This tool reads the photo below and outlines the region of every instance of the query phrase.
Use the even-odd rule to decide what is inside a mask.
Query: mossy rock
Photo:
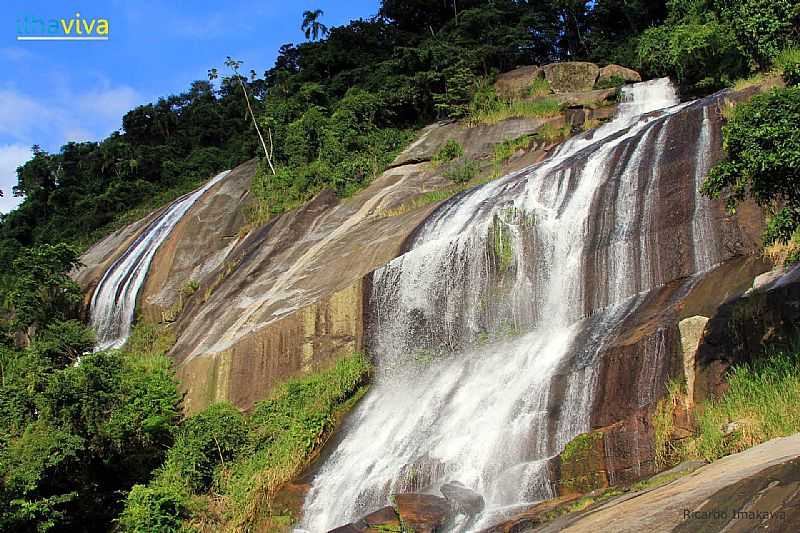
[[[608,480],[605,462],[605,450],[602,432],[592,432],[579,435],[567,444],[564,450],[560,455],[560,469],[559,492],[563,494],[586,493],[598,489],[608,487]]]

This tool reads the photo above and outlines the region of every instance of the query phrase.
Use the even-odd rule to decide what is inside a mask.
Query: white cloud
[[[37,99],[11,88],[0,89],[0,141],[29,145],[36,143],[53,150],[70,141],[99,140],[121,127],[121,121],[123,114],[143,100],[136,90],[126,85],[112,86],[106,82],[100,82],[100,86],[80,93],[65,92],[51,99]]]
[[[28,61],[34,57],[33,53],[26,49],[18,46],[1,48],[0,49],[0,57],[12,62],[24,62]]]
[[[0,200],[0,213],[7,213],[18,205],[21,199],[17,198],[12,195],[12,187],[17,184],[16,168],[28,160],[32,157],[32,153],[29,147],[18,144],[0,145],[0,188],[3,192],[3,196]]]
[[[77,101],[82,113],[91,113],[121,125],[121,119],[124,114],[138,104],[142,103],[142,99],[138,92],[129,86],[112,87],[107,84],[104,88],[90,91],[79,96]]]

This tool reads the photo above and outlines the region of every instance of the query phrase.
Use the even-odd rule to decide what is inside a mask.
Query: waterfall
[[[91,302],[91,323],[97,337],[97,350],[101,350],[122,347],[129,335],[139,291],[146,278],[150,263],[158,248],[189,209],[205,192],[225,177],[229,171],[224,171],[213,178],[200,188],[177,199],[146,227],[128,248],[104,274],[93,294]]]
[[[374,273],[369,303],[368,348],[378,367],[373,388],[350,415],[331,454],[318,469],[305,502],[302,530],[321,533],[389,504],[390,494],[411,491],[437,491],[442,482],[457,480],[485,496],[486,508],[477,518],[450,526],[453,531],[478,531],[514,511],[555,494],[549,471],[550,462],[574,436],[588,430],[596,377],[594,362],[614,328],[622,323],[646,291],[713,265],[716,242],[707,241],[683,254],[687,242],[714,237],[706,203],[694,191],[709,167],[710,138],[707,107],[702,107],[703,124],[693,122],[704,102],[679,104],[670,82],[663,78],[626,87],[615,120],[564,142],[547,160],[461,194],[435,211],[410,240],[407,252]],[[661,175],[680,148],[675,138],[691,147],[693,174],[681,182],[690,201],[669,200],[676,194]],[[667,219],[684,215],[686,230]],[[668,200],[676,204],[672,215],[663,206]],[[659,256],[672,253],[668,262]]]

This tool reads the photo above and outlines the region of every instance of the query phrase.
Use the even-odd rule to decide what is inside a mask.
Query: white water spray
[[[106,272],[95,290],[91,302],[91,323],[97,335],[97,350],[122,347],[129,335],[139,291],[146,278],[150,263],[158,248],[189,209],[203,194],[226,176],[229,171],[224,171],[213,178],[200,188],[177,199],[139,235],[137,239],[126,251]]]
[[[318,470],[305,503],[303,530],[321,533],[388,504],[390,494],[407,491],[436,491],[443,481],[457,480],[485,496],[487,507],[480,516],[449,525],[453,531],[478,531],[525,505],[554,496],[547,464],[575,435],[587,431],[596,377],[593,362],[609,332],[626,316],[626,302],[666,281],[650,262],[660,244],[651,227],[661,159],[671,118],[689,104],[679,104],[669,80],[654,80],[622,89],[625,97],[613,122],[564,142],[546,161],[470,191],[443,206],[428,219],[411,243],[411,250],[374,273],[370,308],[369,347],[379,369],[374,386],[349,418],[336,448]],[[700,134],[695,181],[707,171],[709,144],[707,119]],[[709,223],[699,202],[692,223],[693,233],[703,236]],[[613,190],[612,212],[596,212],[605,189]],[[698,254],[698,263],[707,268],[713,245]]]

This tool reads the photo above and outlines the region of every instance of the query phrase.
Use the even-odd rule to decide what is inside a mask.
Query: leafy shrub
[[[546,95],[551,93],[552,91],[548,80],[542,77],[535,77],[531,82],[528,87],[527,92],[527,96],[532,97],[537,97]]]
[[[290,380],[278,389],[266,400],[255,405],[251,415],[245,416],[229,403],[217,403],[190,417],[183,423],[163,465],[158,469],[152,482],[146,486],[136,486],[128,495],[120,522],[123,531],[137,532],[152,531],[176,532],[200,510],[195,499],[211,490],[222,496],[226,514],[223,518],[234,521],[234,527],[252,525],[258,510],[268,512],[270,500],[276,490],[299,472],[324,442],[335,424],[337,414],[346,409],[364,393],[371,366],[364,356],[356,354],[338,361],[331,369]]]
[[[798,26],[800,26],[800,5],[794,0],[741,0],[731,1],[717,0],[715,4],[720,17],[731,29],[736,41],[737,45],[744,55],[760,69],[767,68],[778,54],[798,38]]]
[[[480,169],[478,162],[470,159],[465,159],[462,161],[456,162],[448,167],[444,174],[445,177],[457,183],[464,183],[469,181],[477,175]]]
[[[800,48],[790,48],[778,55],[774,63],[782,73],[782,77],[787,85],[792,86],[800,85]]]
[[[728,85],[732,80],[748,72],[747,61],[739,49],[735,37],[728,27],[713,19],[704,22],[690,20],[675,24],[667,24],[646,30],[640,37],[638,47],[639,60],[645,73],[650,76],[669,76],[678,80],[682,86],[696,92],[709,92]]]
[[[800,86],[784,89],[775,89],[767,93],[757,95],[748,103],[737,105],[723,129],[724,145],[727,157],[712,169],[702,187],[702,192],[716,199],[724,192],[729,194],[726,201],[729,209],[734,209],[736,204],[750,196],[761,206],[771,210],[773,214],[764,235],[764,240],[767,245],[777,241],[788,242],[800,225],[800,129],[796,128],[800,120]]]
[[[118,521],[121,530],[130,533],[149,533],[153,532],[164,533],[180,532],[182,528],[183,519],[187,518],[188,496],[185,492],[171,485],[157,485],[151,486],[135,485],[127,496],[125,507]]]
[[[456,139],[448,139],[444,145],[434,155],[432,161],[437,164],[449,162],[464,155],[464,150],[461,144]]]

